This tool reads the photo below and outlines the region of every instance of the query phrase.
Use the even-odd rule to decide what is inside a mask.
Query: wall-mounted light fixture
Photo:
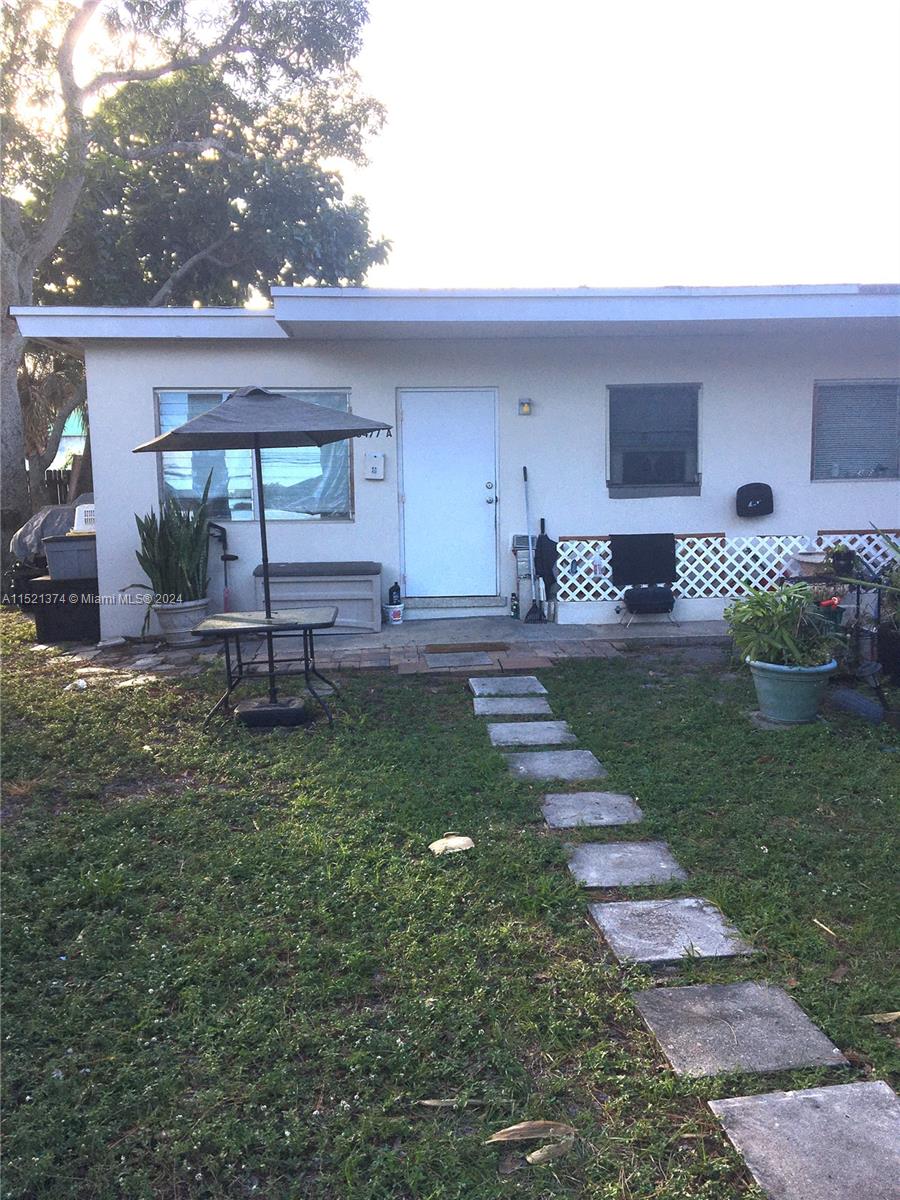
[[[518,415],[523,416],[530,416],[533,412],[533,401],[529,398],[522,398],[518,400]]]

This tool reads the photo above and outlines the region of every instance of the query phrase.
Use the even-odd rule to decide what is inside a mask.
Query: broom
[[[534,544],[531,531],[527,468],[523,466],[523,473],[525,504],[526,528],[528,539],[530,572],[532,596],[532,604],[524,619],[524,623],[543,623],[547,620],[538,602],[535,578],[534,551]]]

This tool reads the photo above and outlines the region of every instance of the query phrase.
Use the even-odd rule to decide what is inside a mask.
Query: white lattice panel
[[[677,595],[684,599],[725,598],[742,594],[750,587],[769,588],[786,572],[793,556],[808,545],[807,539],[801,535],[783,535],[727,538],[719,536],[689,535],[676,538]],[[612,585],[609,541],[604,538],[560,540],[558,558],[558,599],[562,601],[617,600],[623,593]]]
[[[884,540],[876,530],[867,531],[839,532],[820,532],[815,543],[819,549],[826,550],[836,545],[841,544],[854,551],[870,570],[877,573],[894,561],[894,556]],[[887,533],[896,541],[900,531],[888,530]]]

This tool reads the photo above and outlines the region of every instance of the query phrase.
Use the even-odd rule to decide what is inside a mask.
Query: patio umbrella
[[[172,430],[134,448],[134,453],[228,449],[249,449],[253,451],[257,494],[259,498],[259,517],[265,611],[267,619],[272,616],[268,566],[268,552],[261,451],[268,448],[319,447],[335,442],[392,430],[390,425],[257,387],[246,387],[233,392],[219,405]],[[270,703],[276,703],[274,656],[272,636],[267,634]]]

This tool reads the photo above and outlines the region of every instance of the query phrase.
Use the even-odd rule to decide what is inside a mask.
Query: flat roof
[[[401,289],[273,287],[270,309],[36,306],[11,308],[23,335],[74,348],[88,341],[131,339],[293,339],[576,336],[594,334],[690,332],[785,328],[784,322],[827,323],[837,320],[863,321],[884,328],[884,321],[900,323],[900,284],[843,284],[745,287],[709,287],[530,289]]]

